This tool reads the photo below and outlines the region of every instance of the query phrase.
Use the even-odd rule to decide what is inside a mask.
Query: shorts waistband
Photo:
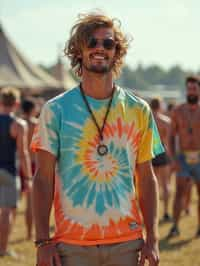
[[[185,150],[181,152],[180,155],[182,154],[187,156],[188,155],[200,155],[200,150]]]
[[[200,150],[186,150],[188,151],[184,151],[179,155],[181,156],[180,159],[183,156],[187,163],[192,164],[196,164],[200,162]]]

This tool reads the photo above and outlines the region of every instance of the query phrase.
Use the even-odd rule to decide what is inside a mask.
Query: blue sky
[[[195,71],[200,69],[200,0],[150,0],[120,0],[102,0],[98,1],[92,0],[76,0],[72,1],[66,0],[0,0],[0,19],[9,37],[24,54],[31,60],[36,63],[51,64],[55,62],[59,50],[64,47],[64,44],[68,37],[70,29],[79,13],[83,13],[98,8],[105,11],[110,16],[119,18],[122,23],[122,28],[126,34],[131,35],[134,39],[125,61],[134,68],[139,62],[145,65],[155,63],[167,68],[175,64],[179,64],[186,69]]]

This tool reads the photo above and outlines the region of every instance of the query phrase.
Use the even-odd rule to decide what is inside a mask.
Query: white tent
[[[59,80],[62,85],[63,89],[66,90],[70,89],[76,86],[77,86],[78,82],[74,79],[68,68],[64,65],[60,56],[58,56],[58,58],[57,63],[53,66],[51,67],[50,72],[57,80]]]
[[[0,23],[0,88],[7,86],[14,86],[23,89],[29,89],[33,92],[39,91],[47,89],[47,90],[52,89],[60,89],[62,86],[62,84],[49,74],[39,67],[33,64],[24,57],[16,48],[6,35]]]

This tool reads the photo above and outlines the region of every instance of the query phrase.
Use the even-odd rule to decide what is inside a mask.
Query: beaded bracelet
[[[34,241],[36,247],[38,248],[52,243],[52,239],[50,238],[48,239],[43,239]]]

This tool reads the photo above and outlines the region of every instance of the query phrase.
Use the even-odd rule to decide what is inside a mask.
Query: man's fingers
[[[145,256],[141,254],[141,256],[139,262],[139,266],[144,266],[145,262]]]
[[[157,256],[151,256],[149,259],[149,266],[158,266],[159,264],[159,260]]]
[[[53,266],[62,266],[61,263],[60,257],[59,256],[56,252],[54,255],[54,262]]]

